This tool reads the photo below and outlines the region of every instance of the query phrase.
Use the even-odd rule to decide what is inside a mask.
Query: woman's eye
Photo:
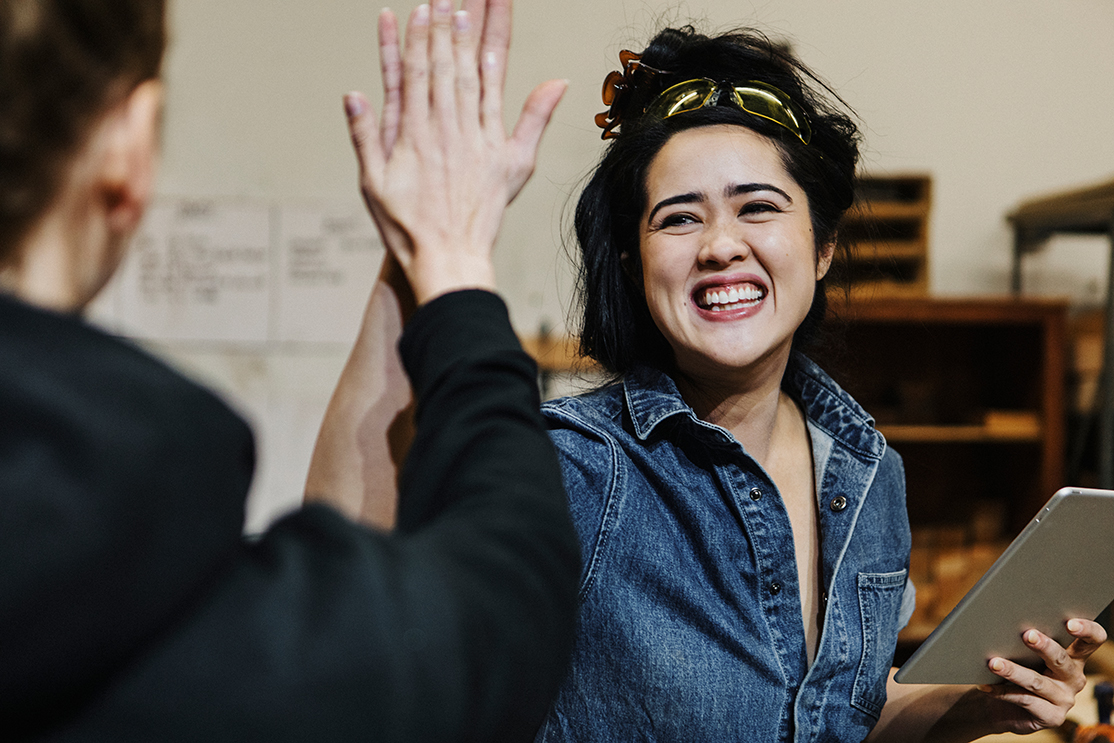
[[[692,215],[685,213],[678,213],[665,216],[659,221],[658,229],[666,229],[672,227],[676,227],[683,226],[695,223],[695,219]]]
[[[746,215],[768,213],[779,212],[780,210],[776,205],[769,202],[748,202],[740,211],[740,215]]]

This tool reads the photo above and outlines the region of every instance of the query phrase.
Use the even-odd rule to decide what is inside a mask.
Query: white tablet
[[[1035,628],[1066,646],[1071,638],[1064,625],[1069,618],[1095,618],[1114,598],[1114,491],[1065,487],[1055,494],[987,572],[899,670],[894,679],[902,683],[991,684],[1003,681],[986,667],[991,657],[1005,657],[1030,667],[1042,667],[1041,659],[1022,642],[1021,635],[1026,629]]]

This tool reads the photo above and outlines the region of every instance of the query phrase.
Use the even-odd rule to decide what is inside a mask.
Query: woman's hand
[[[988,668],[1008,682],[1000,685],[982,686],[896,684],[892,670],[887,686],[887,701],[879,721],[868,737],[868,741],[956,743],[974,740],[993,733],[1010,732],[1024,734],[1061,725],[1085,684],[1083,669],[1086,661],[1106,639],[1106,633],[1100,625],[1089,620],[1073,619],[1067,623],[1067,630],[1075,639],[1066,649],[1042,633],[1031,630],[1024,635],[1024,641],[1040,655],[1046,666],[1043,674],[1000,658],[990,659]]]
[[[1035,630],[1028,630],[1023,637],[1025,643],[1040,655],[1046,666],[1044,672],[1038,672],[1001,658],[994,658],[989,661],[989,669],[1009,683],[978,688],[989,696],[989,711],[993,727],[998,730],[1023,734],[1046,728],[1058,727],[1074,704],[1076,696],[1086,684],[1083,669],[1086,661],[1107,638],[1105,630],[1096,622],[1080,619],[1072,619],[1067,622],[1067,630],[1075,639],[1066,649],[1047,636]]]
[[[491,253],[506,207],[533,172],[540,138],[567,84],[552,80],[537,87],[528,98],[510,139],[503,126],[503,91],[511,25],[511,0],[465,0],[461,10],[453,14],[452,0],[435,0],[433,6],[421,5],[410,14],[404,46],[401,50],[397,20],[388,9],[380,15],[379,44],[385,95],[382,117],[377,121],[365,96],[353,92],[344,99],[359,166],[362,193],[387,247],[402,266],[419,304],[455,289],[495,287]]]

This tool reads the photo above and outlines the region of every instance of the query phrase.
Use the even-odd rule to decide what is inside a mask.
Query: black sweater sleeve
[[[559,468],[539,414],[534,365],[517,343],[500,298],[484,291],[448,294],[419,309],[406,330],[401,349],[418,398],[416,438],[403,472],[398,530],[389,536],[359,527],[325,506],[310,506],[278,522],[259,542],[245,543],[192,610],[128,668],[59,738],[67,740],[452,741],[531,739],[563,674],[574,627],[579,551],[565,504]]]

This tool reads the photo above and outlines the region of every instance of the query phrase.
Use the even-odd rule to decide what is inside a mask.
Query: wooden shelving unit
[[[909,450],[910,512],[923,520],[962,522],[964,518],[951,495],[958,489],[977,489],[985,494],[1008,498],[1014,515],[1006,529],[1016,532],[1063,481],[1067,305],[1058,301],[999,299],[888,299],[833,304],[833,313],[844,323],[839,342],[817,359],[876,419],[880,430],[894,445],[903,444]],[[954,469],[937,447],[960,445],[989,460],[991,450],[999,444],[1009,472],[994,473],[990,461],[971,472]],[[933,473],[931,480],[948,482],[940,491],[923,488],[917,472]],[[968,445],[987,445],[987,450]]]
[[[850,260],[843,260],[834,268],[847,276],[854,296],[859,298],[924,296],[928,289],[928,226],[931,203],[931,179],[923,174],[881,177],[867,176],[860,179],[859,200],[845,217],[840,229],[840,239],[850,247]]]
[[[971,587],[1052,493],[1063,485],[1067,330],[1067,306],[1064,302],[1003,299],[882,299],[833,302],[833,311],[846,325],[828,352],[816,354],[818,362],[876,418],[878,427],[905,462],[908,508],[914,533],[913,578],[918,587],[918,613],[901,638],[905,649],[915,646]]]

